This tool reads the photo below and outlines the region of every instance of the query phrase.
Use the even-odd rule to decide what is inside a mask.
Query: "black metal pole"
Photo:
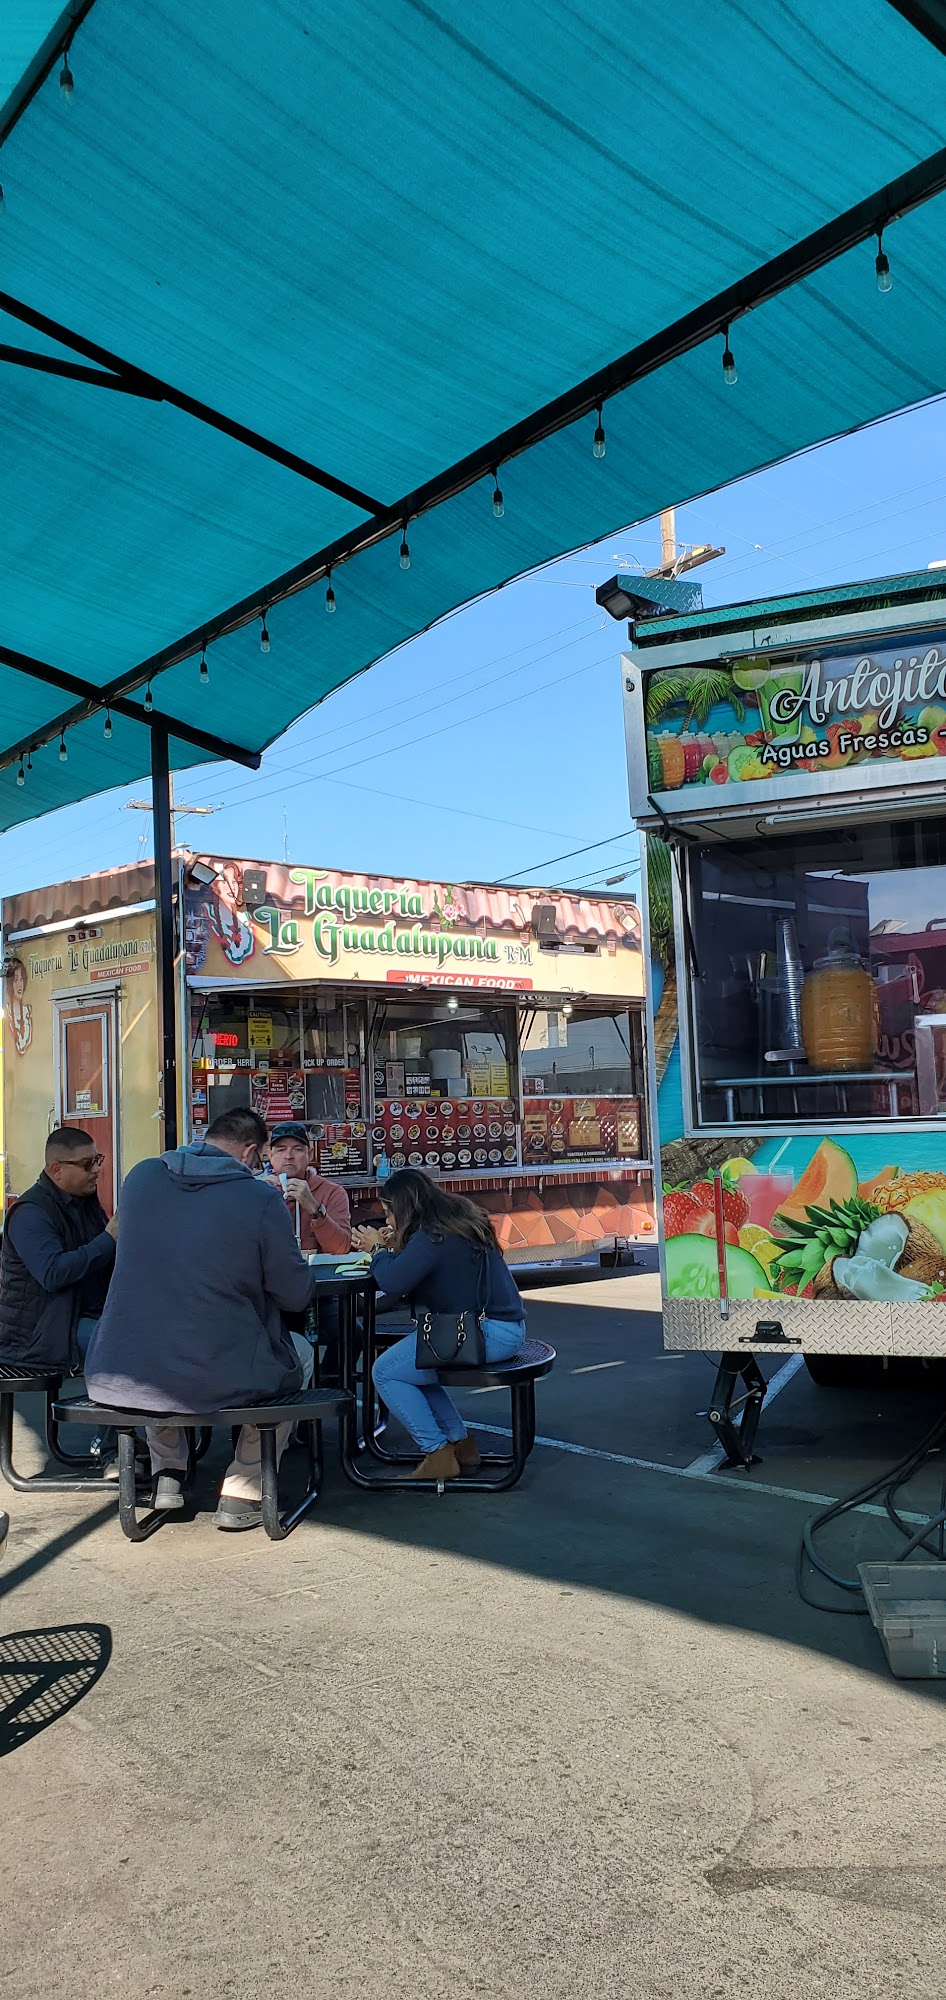
[[[168,733],[166,729],[151,727],[152,803],[154,846],[156,912],[158,1028],[162,1083],[164,1149],[173,1149],[178,1143],[177,1093],[176,992],[174,936],[172,856],[173,834]]]

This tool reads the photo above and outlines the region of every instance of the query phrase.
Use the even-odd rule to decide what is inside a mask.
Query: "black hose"
[[[937,1514],[915,1531],[900,1517],[894,1504],[894,1495],[916,1474],[930,1454],[938,1449],[946,1439],[946,1415],[941,1415],[920,1442],[896,1464],[814,1516],[805,1524],[798,1553],[796,1577],[800,1597],[812,1608],[846,1615],[867,1616],[866,1604],[823,1604],[809,1594],[804,1568],[805,1560],[834,1587],[847,1593],[862,1593],[860,1578],[848,1578],[832,1570],[816,1551],[813,1538],[833,1521],[882,1495],[888,1516],[907,1541],[895,1560],[904,1561],[919,1547],[925,1547],[929,1553],[938,1556],[946,1538],[946,1484],[944,1480],[941,1507]],[[929,1548],[929,1539],[939,1529],[939,1545]]]

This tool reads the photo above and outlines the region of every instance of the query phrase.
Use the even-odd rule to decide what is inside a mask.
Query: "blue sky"
[[[623,530],[453,616],[338,692],[272,747],[256,775],[230,765],[201,766],[175,780],[179,802],[220,806],[211,818],[179,817],[178,838],[197,849],[377,873],[463,881],[519,879],[583,887],[633,869],[636,842],[629,829],[619,666],[626,628],[605,617],[594,603],[594,587],[622,564],[647,566],[659,560],[659,529],[654,521]],[[946,554],[946,401],[940,401],[797,457],[676,511],[679,539],[726,546],[726,556],[699,571],[707,604],[921,568]],[[5,834],[0,845],[0,894],[119,864],[150,853],[150,819],[126,803],[150,793],[146,781],[130,790],[106,794]],[[614,893],[633,893],[636,877],[631,871]]]

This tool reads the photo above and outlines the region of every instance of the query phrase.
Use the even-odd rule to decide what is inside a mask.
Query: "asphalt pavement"
[[[344,1484],[333,1451],[321,1507],[284,1545],[214,1532],[208,1514],[227,1441],[201,1467],[196,1520],[170,1521],[142,1547],[122,1540],[112,1500],[9,1495],[11,1539],[0,1581],[0,1804],[3,1809],[0,1992],[17,2000],[129,1991],[137,1996],[467,2000],[466,1996],[706,2000],[750,1989],[768,2000],[867,2000],[898,1986],[914,2000],[939,1999],[946,1976],[946,1846],[942,1832],[943,1682],[895,1682],[868,1620],[819,1613],[800,1603],[793,1569],[808,1496],[840,1494],[900,1455],[935,1415],[929,1385],[848,1393],[816,1389],[799,1369],[783,1381],[759,1432],[764,1463],[747,1475],[709,1469],[711,1364],[662,1351],[654,1273],[643,1271],[545,1287],[529,1297],[531,1332],[558,1347],[558,1367],[539,1392],[539,1443],[522,1485],[508,1496],[363,1494]],[[860,1514],[832,1544],[842,1566],[893,1550],[892,1532],[878,1515]],[[472,1422],[502,1428],[510,1421],[503,1395],[471,1392],[463,1400]],[[18,1442],[25,1462],[38,1446],[25,1426]]]

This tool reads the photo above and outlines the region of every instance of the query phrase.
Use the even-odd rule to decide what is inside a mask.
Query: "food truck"
[[[731,1461],[747,1462],[765,1385],[755,1356],[800,1351],[817,1383],[855,1380],[867,1357],[946,1357],[946,579],[931,572],[772,600],[675,614],[641,604],[622,665],[632,812],[645,836],[642,907],[650,942],[648,1014],[665,1345],[723,1354],[711,1416]]]
[[[654,1239],[653,1186],[643,1082],[643,960],[638,906],[533,888],[406,880],[184,852],[177,855],[179,1131],[196,1138],[225,1107],[252,1104],[269,1122],[296,1116],[308,1123],[319,1171],[345,1182],[356,1219],[377,1211],[378,1177],[409,1163],[487,1208],[506,1256],[518,1263],[617,1255],[628,1245]],[[87,1126],[105,1157],[100,1191],[108,1209],[134,1160],[161,1149],[161,1116],[155,974],[153,870],[137,866],[7,898],[3,906],[8,1200],[36,1178],[45,1131],[60,1120]]]

